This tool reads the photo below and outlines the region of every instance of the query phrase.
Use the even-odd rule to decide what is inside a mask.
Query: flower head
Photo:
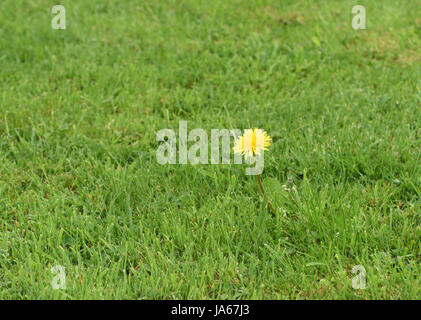
[[[242,154],[246,157],[250,157],[256,155],[260,155],[264,150],[268,150],[268,148],[271,144],[271,139],[264,130],[256,128],[254,129],[245,129],[243,136],[238,137],[235,142],[233,149],[235,153]]]

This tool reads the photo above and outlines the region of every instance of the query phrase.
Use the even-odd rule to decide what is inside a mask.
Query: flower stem
[[[265,199],[273,213],[276,214],[276,212],[273,206],[269,200],[268,199],[265,193],[264,188],[259,175],[256,175],[258,183],[260,187],[262,193]]]

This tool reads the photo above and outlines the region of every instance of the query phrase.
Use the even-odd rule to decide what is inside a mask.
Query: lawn
[[[412,299],[421,298],[421,130],[421,0],[350,1],[326,0],[313,1],[237,0],[137,0],[105,1],[61,0],[66,10],[66,30],[56,30],[51,27],[53,1],[1,0],[0,11],[0,299]],[[277,179],[283,186],[284,196],[277,198],[273,214],[260,192],[254,176],[244,175],[247,165],[229,164],[158,164],[156,132],[167,127],[178,131],[179,121],[187,121],[189,130],[264,128],[274,141],[266,155],[262,180]],[[366,6],[367,30],[352,29],[352,6]],[[65,267],[65,288],[53,289],[53,266]],[[366,271],[366,289],[353,288],[354,266]]]

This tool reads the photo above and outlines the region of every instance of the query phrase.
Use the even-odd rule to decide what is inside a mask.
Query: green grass
[[[0,8],[0,299],[226,299],[412,299],[421,297],[421,168],[421,37],[420,0],[355,1],[195,0],[135,1],[65,0],[67,30],[52,30],[51,25],[53,1],[2,0]],[[200,127],[210,133],[210,129],[263,127],[273,138],[273,148],[266,154],[263,178],[276,178],[289,189],[289,196],[278,202],[276,215],[272,215],[258,189],[255,178],[244,174],[245,165],[159,165],[156,160],[156,131],[165,128],[178,128],[179,120],[187,120],[189,129]],[[367,8],[367,30],[353,30],[351,7],[358,3]],[[367,272],[367,290],[353,290],[351,268],[362,264]],[[66,290],[53,290],[51,267],[58,264],[66,267]]]

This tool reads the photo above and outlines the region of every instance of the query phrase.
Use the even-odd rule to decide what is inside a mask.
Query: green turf
[[[0,299],[190,299],[326,299],[412,299],[421,297],[421,168],[421,0],[354,1],[228,0],[143,1],[62,0],[66,10],[67,30],[51,29],[51,8],[57,1],[1,0],[0,11]],[[244,175],[245,165],[159,165],[156,160],[156,131],[165,128],[178,128],[179,120],[187,120],[189,129],[264,128],[273,139],[273,146],[266,155],[263,179],[276,178],[285,186],[286,196],[277,202],[277,214],[272,215],[259,191],[254,177]],[[367,30],[352,29],[352,6],[358,3],[367,8]],[[53,290],[51,267],[59,264],[66,268],[66,290]],[[367,272],[367,289],[352,289],[352,266],[363,265]]]

